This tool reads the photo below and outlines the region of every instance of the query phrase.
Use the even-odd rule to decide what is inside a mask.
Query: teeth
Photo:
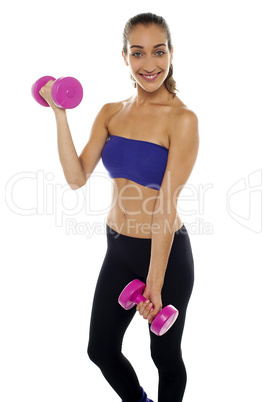
[[[153,78],[158,74],[155,74],[151,76],[145,75],[145,77],[149,78]]]

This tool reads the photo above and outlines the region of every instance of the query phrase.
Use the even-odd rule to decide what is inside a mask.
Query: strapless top
[[[163,179],[167,163],[168,155],[168,149],[161,145],[146,141],[131,139],[114,135],[109,135],[106,143],[102,151],[102,162],[108,173],[110,178],[126,178],[142,185],[154,189],[159,190]]]

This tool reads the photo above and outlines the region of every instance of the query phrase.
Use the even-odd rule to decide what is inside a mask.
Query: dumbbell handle
[[[141,302],[145,302],[148,300],[141,294],[140,294],[136,296],[134,301],[137,305],[138,304]]]
[[[143,294],[140,294],[136,296],[134,300],[135,303],[138,304],[141,302],[145,302],[147,299],[146,300],[144,296],[141,295]]]

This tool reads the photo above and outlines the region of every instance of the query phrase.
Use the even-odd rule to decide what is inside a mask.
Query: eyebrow
[[[144,49],[144,47],[139,45],[132,45],[130,48],[136,47],[134,48]],[[163,46],[167,47],[166,46],[166,44],[158,44],[154,46],[153,47],[153,48],[157,48]]]

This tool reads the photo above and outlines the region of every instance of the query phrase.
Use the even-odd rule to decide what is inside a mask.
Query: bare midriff
[[[169,98],[159,104],[155,103],[139,106],[132,98],[119,105],[117,109],[113,110],[107,124],[108,131],[111,135],[115,135],[137,140],[141,140],[146,141],[160,145],[167,149],[170,149],[170,141],[169,134],[171,126],[177,127],[177,111],[182,110],[185,106],[177,97],[173,98],[173,95],[169,94]],[[158,190],[148,187],[142,185],[126,178],[114,178],[112,189],[112,201],[110,210],[107,219],[107,225],[115,231],[127,236],[141,238],[152,238],[152,234],[158,232],[157,223],[153,222],[153,217],[156,201],[159,194]],[[172,221],[172,226],[175,232],[182,227],[183,223],[178,213]],[[172,228],[167,227],[163,230],[172,230]],[[166,219],[166,225],[171,221]]]
[[[153,221],[153,214],[157,197],[158,197],[159,191],[139,184],[128,179],[122,178],[114,178],[113,181],[111,207],[107,219],[107,225],[112,229],[117,232],[127,236],[139,238],[152,238],[153,232],[159,230],[158,226]],[[182,227],[183,223],[177,212],[177,214],[173,224],[174,231],[178,230]]]

